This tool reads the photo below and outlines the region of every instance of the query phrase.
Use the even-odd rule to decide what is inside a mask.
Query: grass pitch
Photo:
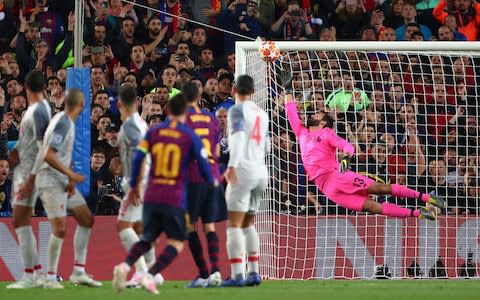
[[[185,288],[186,282],[168,282],[160,288],[160,294],[157,296],[149,294],[143,289],[128,289],[121,293],[114,292],[110,282],[105,282],[102,288],[91,288],[74,286],[67,282],[63,282],[65,290],[57,290],[34,289],[26,290],[5,290],[6,282],[0,283],[0,300],[15,299],[48,300],[52,299],[73,300],[92,300],[151,299],[156,297],[160,299],[189,300],[227,300],[246,299],[299,300],[307,299],[330,300],[366,300],[383,299],[392,300],[403,299],[412,300],[416,299],[429,300],[457,300],[480,299],[480,280],[371,280],[367,281],[361,280],[311,280],[309,281],[264,281],[261,286],[250,288],[235,288],[189,289]]]

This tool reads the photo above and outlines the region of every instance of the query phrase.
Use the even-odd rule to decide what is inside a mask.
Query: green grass
[[[300,300],[307,299],[330,300],[340,300],[385,299],[389,300],[406,299],[439,300],[443,299],[454,300],[480,299],[480,280],[406,280],[393,281],[384,280],[379,281],[373,280],[368,281],[358,280],[351,281],[335,280],[312,280],[308,281],[264,281],[261,286],[251,288],[184,289],[186,282],[167,282],[160,290],[160,295],[154,296],[141,289],[129,289],[119,294],[113,291],[110,282],[105,282],[104,287],[96,289],[84,287],[75,287],[64,281],[65,290],[46,290],[42,289],[20,290],[5,290],[6,283],[0,283],[0,299],[4,300],[11,299],[17,300],[22,299],[43,300],[51,299],[74,300],[81,299],[92,300],[96,299],[109,300],[131,299],[136,300],[153,298],[183,300],[226,300],[245,299]]]

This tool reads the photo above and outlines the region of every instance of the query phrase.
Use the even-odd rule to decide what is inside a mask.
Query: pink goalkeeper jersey
[[[336,149],[341,149],[343,152],[353,154],[355,150],[353,146],[347,141],[337,136],[335,132],[330,128],[324,128],[315,132],[311,132],[302,125],[297,112],[297,108],[295,102],[290,102],[286,104],[286,111],[289,123],[297,138],[300,148],[301,156],[303,164],[310,180],[313,180],[322,175],[338,169],[338,162],[336,158]]]

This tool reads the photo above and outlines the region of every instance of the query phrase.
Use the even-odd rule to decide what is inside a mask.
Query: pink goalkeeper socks
[[[400,207],[395,204],[384,202],[386,203],[382,203],[382,215],[384,215],[394,217],[400,217],[404,218],[412,216],[412,209],[411,209]],[[413,210],[413,216],[418,216],[419,211],[415,210],[414,212]]]
[[[396,184],[391,184],[391,195],[397,197],[407,198],[411,198],[415,199],[419,197],[420,196],[420,192],[416,191],[405,186],[400,185]],[[427,200],[428,202],[428,194],[423,194],[422,197],[422,201],[426,202]],[[424,196],[427,196],[425,201]]]

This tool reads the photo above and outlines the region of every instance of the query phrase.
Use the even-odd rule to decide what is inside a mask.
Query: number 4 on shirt
[[[258,116],[256,116],[254,127],[252,132],[251,139],[255,140],[258,146],[259,145],[260,145],[261,140],[260,123],[260,117]]]

